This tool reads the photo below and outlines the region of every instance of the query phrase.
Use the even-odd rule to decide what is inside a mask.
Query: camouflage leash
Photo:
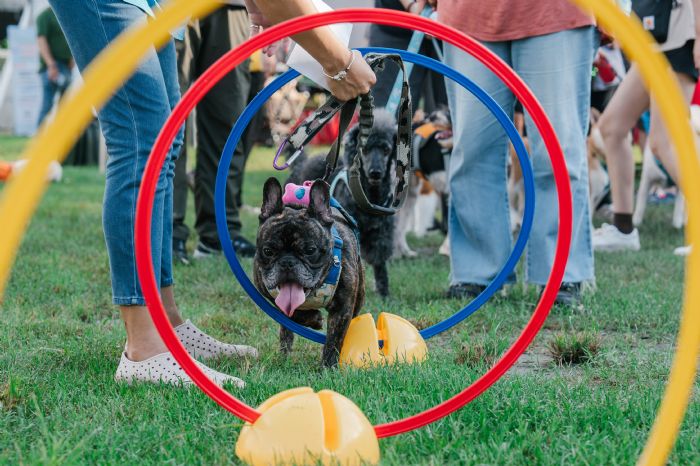
[[[360,209],[369,214],[386,216],[395,214],[402,206],[407,196],[412,154],[411,145],[412,135],[412,107],[408,76],[402,59],[399,55],[370,53],[365,56],[366,61],[375,72],[383,70],[386,60],[392,60],[402,69],[403,81],[398,116],[398,124],[396,160],[396,177],[397,183],[393,194],[384,205],[375,205],[369,201],[361,183],[363,172],[362,166],[363,154],[374,123],[373,113],[374,103],[371,93],[347,102],[342,102],[331,96],[324,105],[304,120],[287,139],[281,148],[288,144],[294,148],[294,152],[287,162],[288,167],[302,151],[304,146],[340,111],[340,121],[338,137],[332,146],[326,158],[326,171],[323,179],[328,182],[337,167],[343,137],[351,122],[359,101],[360,108],[359,121],[358,151],[348,170],[348,186],[352,196]]]

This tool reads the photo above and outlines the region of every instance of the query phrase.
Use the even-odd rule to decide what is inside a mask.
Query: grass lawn
[[[28,230],[1,307],[3,323],[0,333],[0,464],[52,464],[238,464],[233,448],[242,422],[220,408],[197,389],[117,385],[112,381],[125,336],[116,308],[111,306],[108,267],[100,221],[103,178],[94,168],[65,168],[64,182],[51,186]],[[641,231],[643,246],[642,252],[597,256],[598,290],[586,298],[586,312],[554,309],[543,330],[515,368],[488,391],[459,412],[425,428],[380,442],[383,465],[429,464],[634,464],[651,427],[666,381],[678,326],[684,263],[671,252],[683,242],[682,234],[670,226],[671,207],[651,207]],[[211,365],[217,369],[242,377],[249,385],[235,394],[253,407],[282,390],[299,386],[334,389],[355,401],[374,424],[412,415],[452,396],[482,374],[518,335],[536,305],[536,293],[516,285],[455,329],[429,341],[430,359],[422,365],[361,370],[320,370],[320,346],[298,339],[290,360],[281,359],[277,349],[277,327],[244,295],[223,258],[176,268],[177,292],[184,315],[222,340],[256,345],[262,354],[258,361],[221,360]],[[392,297],[384,303],[370,290],[365,310],[395,312],[425,327],[450,315],[463,303],[442,298],[450,272],[447,259],[436,254],[442,238],[433,236],[412,242],[421,253],[418,259],[391,262]],[[696,390],[670,462],[678,465],[700,464],[700,391]],[[243,201],[250,205],[260,205],[262,181],[270,174],[271,150],[257,150],[251,158]],[[0,137],[0,159],[16,158],[24,141]],[[581,364],[561,365],[553,358],[582,345]],[[248,236],[254,237],[256,217],[251,212],[243,216]]]

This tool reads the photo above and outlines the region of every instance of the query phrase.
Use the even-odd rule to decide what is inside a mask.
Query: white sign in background
[[[11,25],[8,29],[8,43],[13,65],[12,80],[12,106],[14,114],[14,131],[15,135],[30,136],[36,132],[38,115],[40,110],[43,93],[41,79],[38,72],[39,68],[39,55],[35,27],[21,28]]]

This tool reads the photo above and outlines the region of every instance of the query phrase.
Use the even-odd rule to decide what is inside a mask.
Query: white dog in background
[[[668,176],[659,166],[654,155],[651,150],[648,143],[644,150],[642,170],[639,187],[637,193],[633,221],[634,225],[638,226],[642,224],[644,215],[646,210],[648,197],[653,188],[658,187],[664,188],[668,186]],[[679,230],[685,226],[687,219],[684,196],[679,190],[676,196],[672,220],[672,225]]]

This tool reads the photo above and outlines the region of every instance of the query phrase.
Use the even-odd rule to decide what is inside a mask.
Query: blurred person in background
[[[61,97],[71,84],[72,74],[74,63],[70,49],[56,17],[52,9],[47,7],[37,18],[36,22],[38,39],[37,39],[40,57],[40,72],[43,88],[43,98],[37,124],[40,125],[53,108],[56,96]]]
[[[628,135],[648,108],[651,116],[647,143],[674,182],[679,185],[679,173],[677,157],[669,139],[656,103],[649,95],[637,66],[633,64],[603,113],[598,123],[605,146],[612,198],[613,224],[605,224],[593,234],[593,243],[596,250],[608,252],[621,251],[638,251],[641,246],[638,232],[633,223],[635,176],[635,162]],[[667,40],[659,45],[659,50],[665,54],[677,78],[687,103],[689,104],[697,81],[700,64],[700,0],[670,0],[666,3],[671,10]]]
[[[424,113],[427,115],[447,103],[444,79],[441,75],[421,66],[413,66],[409,81],[414,112],[418,110],[422,97]],[[384,47],[402,50],[408,50],[414,31],[409,29],[373,24],[370,27],[369,43],[370,47]],[[377,82],[372,91],[377,107],[386,107],[400,68],[392,62],[388,62],[384,71],[377,74]],[[375,0],[375,7],[409,12],[413,14],[420,15],[426,6],[426,0]],[[440,60],[435,46],[440,46],[439,42],[432,40],[429,36],[425,36],[415,52],[425,56]]]

